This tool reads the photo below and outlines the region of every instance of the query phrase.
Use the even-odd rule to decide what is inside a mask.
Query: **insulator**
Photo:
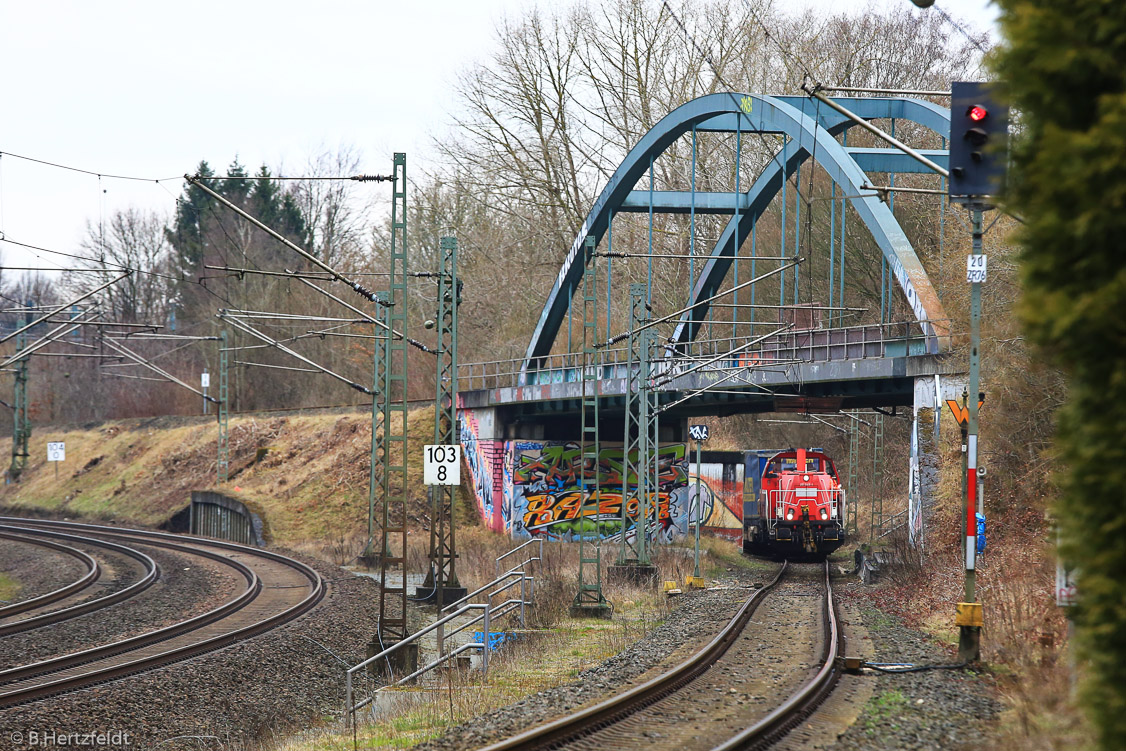
[[[379,175],[372,175],[360,174],[358,175],[352,176],[348,179],[355,181],[362,182],[373,182],[390,181],[394,179],[393,176]]]

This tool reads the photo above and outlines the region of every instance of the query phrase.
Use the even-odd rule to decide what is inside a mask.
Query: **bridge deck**
[[[850,408],[911,406],[915,378],[962,373],[949,356],[927,352],[934,345],[904,323],[784,332],[764,340],[757,349],[726,355],[748,340],[713,340],[694,342],[690,350],[673,352],[653,364],[653,382],[668,417],[746,412],[793,411],[831,411]],[[548,357],[543,369],[520,372],[521,359],[459,366],[459,386],[463,408],[506,407],[527,418],[558,416],[579,413],[582,394],[581,355],[575,353]],[[609,417],[623,411],[629,383],[629,369],[624,350],[608,350],[597,370],[600,405]]]

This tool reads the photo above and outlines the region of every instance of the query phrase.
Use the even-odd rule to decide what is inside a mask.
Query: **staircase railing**
[[[351,667],[346,672],[346,722],[349,727],[355,720],[355,712],[370,704],[379,690],[404,684],[417,678],[468,651],[476,649],[481,650],[481,670],[487,681],[490,628],[500,618],[518,611],[520,627],[525,627],[526,606],[534,604],[534,578],[528,574],[527,568],[530,563],[542,560],[543,550],[543,539],[532,539],[497,557],[496,566],[499,572],[500,562],[530,545],[538,543],[538,554],[529,558],[458,600],[442,608],[436,621],[395,644]],[[381,660],[388,660],[391,654],[432,632],[436,632],[436,650],[439,656],[433,661],[402,678],[373,692],[371,696],[354,704],[353,675]],[[482,643],[470,642],[462,645],[447,653],[443,652],[446,639],[478,623],[482,624],[484,635]],[[481,613],[447,633],[445,627],[454,620],[478,609]],[[510,597],[502,602],[493,605],[493,598],[511,590],[519,584],[519,597]],[[469,601],[484,593],[484,601],[476,604]]]

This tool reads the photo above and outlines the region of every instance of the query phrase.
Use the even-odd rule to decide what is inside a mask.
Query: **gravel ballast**
[[[233,597],[246,586],[245,580],[223,564],[207,559],[134,543],[128,543],[151,557],[160,568],[160,578],[145,590],[120,603],[55,624],[4,637],[0,669],[13,667],[100,645],[160,628],[215,608]],[[115,591],[137,580],[140,575],[140,564],[120,554],[100,551],[93,546],[82,546],[101,561],[112,555],[116,570],[111,586],[98,592],[99,596]]]
[[[20,588],[10,603],[20,602],[49,593],[75,581],[85,575],[86,567],[72,555],[30,543],[5,539],[0,541],[0,571],[19,583]],[[11,604],[0,601],[0,605]]]
[[[866,677],[874,683],[872,695],[857,721],[831,747],[833,751],[886,750],[921,750],[981,747],[987,743],[991,726],[1004,707],[997,701],[990,677],[974,671],[941,669],[896,674],[876,673]],[[904,624],[901,619],[880,610],[868,603],[864,589],[859,583],[837,586],[857,606],[875,651],[874,662],[920,665],[949,664],[956,662],[956,656],[925,634]]]
[[[701,646],[707,638],[717,632],[749,594],[744,588],[749,580],[760,583],[770,577],[756,572],[740,572],[722,583],[732,587],[693,594],[684,598],[662,625],[622,653],[580,674],[574,682],[543,691],[493,713],[472,720],[416,747],[420,751],[461,751],[487,745],[621,691],[656,673],[657,666],[669,666]],[[981,744],[987,736],[989,724],[1001,710],[990,681],[968,671],[937,670],[893,675],[871,674],[858,679],[873,682],[864,704],[856,707],[857,721],[847,728],[836,718],[821,719],[828,736],[812,743],[796,734],[778,746],[784,749],[813,748],[837,751],[961,748]],[[952,663],[949,652],[922,633],[869,605],[865,587],[849,580],[833,581],[836,594],[846,599],[850,610],[868,631],[875,662],[923,664]]]
[[[126,732],[136,748],[195,749],[203,747],[244,748],[341,714],[344,698],[344,669],[364,659],[364,648],[374,629],[378,599],[375,583],[307,557],[281,551],[317,569],[330,585],[324,600],[300,619],[260,636],[206,655],[100,686],[0,711],[0,722],[6,730],[23,733],[38,732]]]
[[[640,640],[617,655],[580,673],[575,681],[539,692],[494,713],[476,718],[416,747],[421,751],[449,751],[476,748],[498,741],[584,705],[619,692],[655,674],[657,668],[689,655],[702,646],[724,626],[750,595],[750,587],[760,586],[774,577],[776,567],[770,571],[753,571],[737,569],[718,581],[716,588],[684,595],[663,623]]]

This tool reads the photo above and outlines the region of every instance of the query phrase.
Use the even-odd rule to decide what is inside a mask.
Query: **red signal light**
[[[984,107],[980,105],[974,105],[968,110],[967,114],[970,119],[975,122],[980,122],[984,120],[988,117],[988,110]]]

